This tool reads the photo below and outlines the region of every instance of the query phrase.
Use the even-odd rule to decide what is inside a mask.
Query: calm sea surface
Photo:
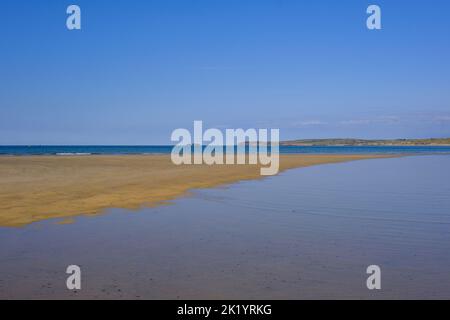
[[[228,187],[193,191],[192,195],[172,201],[169,205],[135,211],[112,209],[99,216],[76,218],[74,223],[61,225],[52,220],[39,222],[23,228],[0,228],[0,298],[245,298],[288,299],[321,298],[395,299],[400,298],[450,298],[450,155],[421,155],[398,158],[365,160],[289,170],[279,175],[260,180],[237,183]],[[82,290],[75,293],[65,289],[65,269],[73,263],[82,268]],[[366,288],[366,267],[373,264],[381,267],[382,290],[370,291]]]
[[[170,154],[172,150],[173,146],[0,146],[0,155],[76,155],[99,154],[109,154],[113,155],[124,154]],[[374,153],[450,153],[450,146],[280,146],[280,153]]]

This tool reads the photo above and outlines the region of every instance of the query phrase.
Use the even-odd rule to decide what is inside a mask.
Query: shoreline
[[[64,219],[82,215],[98,215],[110,208],[121,208],[134,210],[144,207],[156,206],[184,195],[193,189],[208,188],[232,184],[240,181],[260,179],[266,177],[259,174],[260,165],[185,165],[177,166],[172,163],[169,155],[149,155],[80,155],[58,156],[54,155],[30,156],[12,156],[0,157],[0,227],[21,227],[37,221],[59,218]],[[280,154],[280,173],[289,169],[318,165],[368,159],[400,157],[404,154]]]
[[[173,146],[165,145],[132,145],[128,146],[124,145],[106,145],[108,146],[94,145],[79,146],[75,145],[41,145],[35,145],[31,146],[0,146],[0,158],[5,157],[61,156],[74,156],[103,155],[109,156],[128,155],[170,155],[173,150]],[[332,145],[310,144],[301,144],[281,143],[278,152],[280,155],[301,154],[349,154],[415,154],[419,153],[424,154],[439,153],[450,154],[450,145],[437,144],[409,145],[394,144],[386,145],[359,145],[337,144]],[[248,149],[245,153],[248,154]]]

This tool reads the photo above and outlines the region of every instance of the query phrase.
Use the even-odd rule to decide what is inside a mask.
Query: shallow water
[[[0,228],[0,298],[206,298],[265,299],[342,298],[374,299],[385,298],[450,298],[450,155],[423,156],[366,160],[296,169],[262,180],[242,182],[228,187],[194,191],[192,195],[172,201],[171,205],[132,211],[113,209],[101,216],[76,218],[73,224],[56,224],[52,221],[39,222],[23,228]],[[78,264],[82,270],[82,289],[77,292],[68,291],[65,286],[67,265]],[[366,267],[373,264],[381,266],[382,290],[367,290],[366,285]]]

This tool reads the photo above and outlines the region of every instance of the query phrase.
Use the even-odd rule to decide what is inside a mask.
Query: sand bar
[[[0,227],[18,227],[49,218],[67,218],[82,214],[87,215],[96,215],[108,208],[120,208],[137,209],[144,206],[153,206],[185,194],[188,190],[196,188],[205,188],[232,183],[237,181],[262,178],[258,165],[185,165],[177,166],[172,163],[169,155],[143,155],[93,156],[8,156],[0,157]],[[392,157],[388,155],[280,155],[280,172],[292,168],[373,158]]]

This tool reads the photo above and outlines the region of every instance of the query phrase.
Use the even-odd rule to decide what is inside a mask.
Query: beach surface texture
[[[19,227],[41,220],[53,218],[67,218],[66,222],[70,222],[70,217],[78,215],[93,215],[101,213],[108,208],[117,208],[138,209],[142,207],[158,205],[187,193],[190,189],[211,187],[229,184],[237,181],[264,178],[260,174],[260,165],[173,165],[169,155],[137,155],[101,156],[92,155],[88,156],[8,156],[0,157],[0,227]],[[280,172],[292,168],[373,158],[391,157],[394,155],[354,155],[323,154],[319,155],[280,155]]]

